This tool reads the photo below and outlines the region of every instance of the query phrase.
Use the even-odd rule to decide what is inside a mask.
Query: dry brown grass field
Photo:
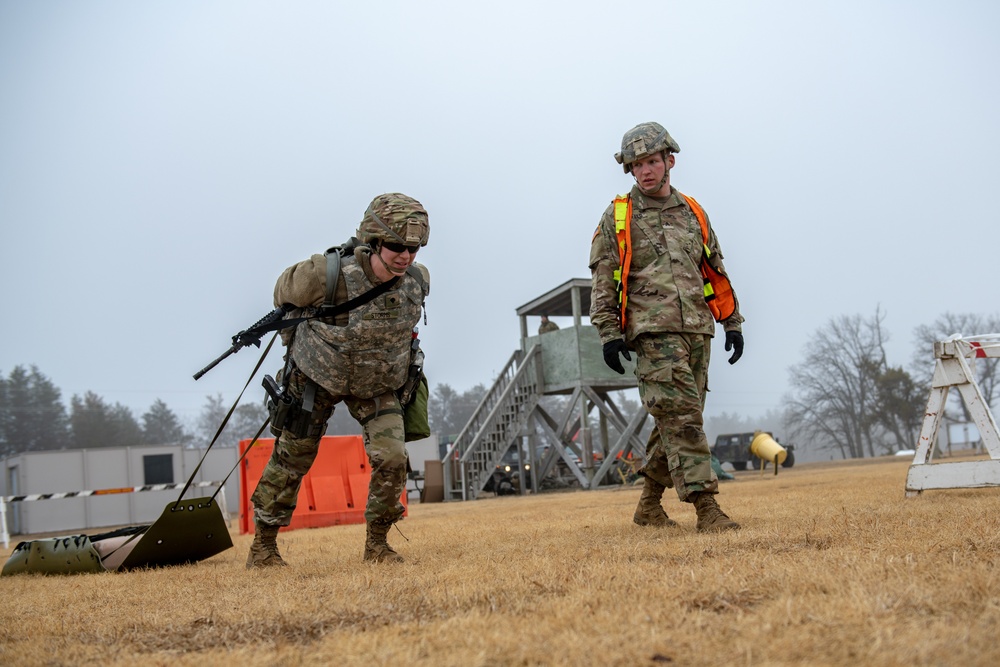
[[[363,525],[283,532],[278,540],[290,568],[247,572],[243,567],[251,537],[233,534],[236,547],[198,564],[157,570],[66,576],[19,575],[0,579],[0,665],[484,665],[1000,665],[1000,489],[932,491],[907,499],[903,490],[909,460],[878,459],[869,461],[803,465],[774,474],[747,472],[722,485],[720,503],[744,528],[727,534],[697,534],[693,509],[670,497],[665,507],[681,526],[669,529],[641,528],[630,522],[639,487],[411,506],[410,515],[389,540],[408,560],[399,566],[362,563]]]

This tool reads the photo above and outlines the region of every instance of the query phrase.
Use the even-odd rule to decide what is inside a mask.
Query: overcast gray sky
[[[399,190],[424,202],[431,219],[430,245],[419,255],[433,275],[424,340],[429,381],[462,390],[491,382],[520,341],[515,308],[571,278],[586,277],[590,237],[605,206],[632,183],[612,158],[626,129],[649,119],[664,124],[681,146],[671,182],[703,203],[717,232],[745,315],[746,353],[737,366],[727,365],[717,336],[708,411],[755,415],[778,406],[812,333],[836,316],[885,311],[893,364],[910,362],[913,328],[948,312],[996,312],[998,227],[992,193],[1000,173],[1000,101],[998,95],[1000,3],[863,1],[473,2],[0,2],[0,283],[5,295],[0,372],[35,363],[69,397],[91,390],[140,414],[160,397],[186,420],[194,420],[209,393],[234,399],[260,353],[245,349],[195,383],[191,375],[227,349],[230,337],[270,310],[273,281],[286,266],[349,238],[374,195]]]

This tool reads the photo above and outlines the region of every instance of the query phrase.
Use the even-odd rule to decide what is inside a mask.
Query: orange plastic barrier
[[[371,471],[361,435],[347,436],[324,436],[321,440],[317,457],[309,472],[303,479],[291,523],[284,530],[364,523],[364,513],[367,500]],[[261,438],[246,455],[240,467],[240,530],[242,534],[253,533],[253,509],[250,499],[274,447],[275,438]],[[249,439],[240,442],[240,453],[244,452],[250,443]],[[400,498],[404,508],[409,507],[405,490]]]

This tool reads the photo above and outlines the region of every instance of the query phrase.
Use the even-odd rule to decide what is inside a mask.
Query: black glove
[[[607,342],[603,346],[603,354],[605,362],[610,368],[620,374],[624,374],[625,371],[619,358],[619,354],[623,355],[625,359],[631,361],[631,356],[623,340],[619,339]]]
[[[741,358],[744,347],[744,341],[742,333],[735,331],[727,331],[726,336],[725,349],[727,352],[733,349],[735,350],[732,355],[728,360],[730,364],[734,364]]]

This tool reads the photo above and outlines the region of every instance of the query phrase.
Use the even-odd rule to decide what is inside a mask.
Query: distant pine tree
[[[33,364],[29,371],[19,365],[12,370],[0,387],[3,406],[0,412],[0,455],[9,456],[19,452],[63,448],[69,446],[66,413],[61,400],[60,390]]]
[[[262,402],[243,403],[237,407],[214,445],[220,447],[236,447],[241,440],[252,438],[268,416]],[[213,440],[229,409],[220,393],[215,396],[206,396],[206,402],[198,419],[198,430],[196,440],[198,446],[205,447]],[[272,437],[270,431],[265,429],[261,437]]]
[[[184,444],[191,440],[191,436],[185,432],[176,415],[161,399],[157,398],[146,413],[142,415],[142,443],[151,445]]]
[[[102,397],[91,391],[87,391],[82,398],[74,395],[71,400],[70,424],[72,432],[73,447],[80,448],[113,447],[135,446],[143,443],[143,431],[134,417],[130,409],[118,403],[110,406]]]

